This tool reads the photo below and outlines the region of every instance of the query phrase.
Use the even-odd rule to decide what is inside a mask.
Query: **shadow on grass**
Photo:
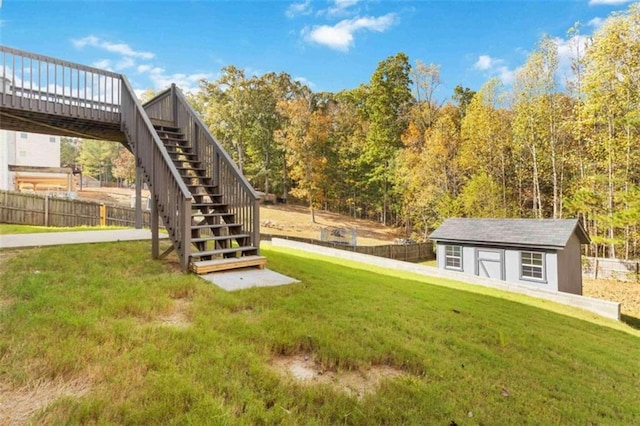
[[[623,314],[621,314],[621,321],[633,328],[640,330],[640,318],[638,318]]]

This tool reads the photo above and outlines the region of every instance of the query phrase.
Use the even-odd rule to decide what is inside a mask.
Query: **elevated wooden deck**
[[[163,222],[184,271],[191,269],[198,273],[251,266],[264,267],[265,258],[259,257],[259,214],[257,194],[181,93],[174,85],[143,106],[124,75],[6,47],[0,46],[2,65],[0,69],[0,129],[121,142],[133,152],[137,160],[138,181],[136,187],[138,201],[142,179],[146,182],[152,194],[151,219],[152,241],[152,258],[160,257],[158,242],[159,220]],[[141,224],[141,208],[138,204],[138,217]]]

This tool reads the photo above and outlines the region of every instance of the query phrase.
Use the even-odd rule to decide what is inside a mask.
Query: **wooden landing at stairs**
[[[267,259],[263,256],[253,255],[255,256],[245,256],[233,258],[227,258],[208,260],[196,261],[192,261],[189,268],[195,273],[199,275],[235,269],[254,267],[258,267],[260,269],[264,269],[267,262]]]

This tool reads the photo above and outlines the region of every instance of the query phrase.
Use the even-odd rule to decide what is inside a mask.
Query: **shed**
[[[575,219],[480,219],[452,218],[444,221],[442,225],[430,235],[430,239],[437,243],[436,251],[438,268],[462,272],[482,277],[535,286],[549,290],[582,295],[581,244],[590,244],[589,237],[579,221]]]

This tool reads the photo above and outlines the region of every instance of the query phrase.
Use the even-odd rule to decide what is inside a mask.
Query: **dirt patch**
[[[635,318],[640,319],[640,283],[636,282],[630,282],[611,280],[583,278],[583,295],[595,298],[608,300],[621,303],[621,313]]]
[[[77,198],[80,200],[90,201],[114,204],[130,207],[132,196],[135,196],[135,189],[125,188],[97,187],[99,188],[83,188],[83,190],[77,192]],[[149,190],[142,190],[142,199],[145,200],[149,197]]]
[[[188,316],[192,303],[189,299],[174,299],[171,309],[165,314],[157,318],[154,324],[178,328],[186,328],[190,326],[191,322]]]
[[[398,229],[385,226],[375,221],[358,219],[322,210],[315,212],[316,223],[312,223],[309,208],[301,206],[280,204],[276,205],[260,206],[261,233],[267,234],[295,236],[303,238],[320,239],[320,227],[331,227],[357,229],[357,245],[380,245],[391,244],[402,234]]]
[[[312,355],[294,355],[292,356],[281,356],[272,360],[271,365],[277,372],[286,377],[293,378],[297,382],[304,385],[325,384],[331,385],[335,389],[356,397],[360,399],[367,395],[375,393],[378,386],[382,381],[407,375],[405,372],[388,366],[375,366],[363,371],[336,372],[325,370],[314,359]]]
[[[52,381],[48,381],[42,380],[17,389],[5,384],[0,383],[0,424],[26,424],[29,417],[38,411],[46,407],[53,402],[63,397],[79,398],[85,395],[89,392],[91,385],[89,381],[80,379],[69,381],[60,380]]]
[[[18,252],[17,250],[0,250],[0,271],[4,270],[3,269],[3,265],[12,258],[17,256]]]

